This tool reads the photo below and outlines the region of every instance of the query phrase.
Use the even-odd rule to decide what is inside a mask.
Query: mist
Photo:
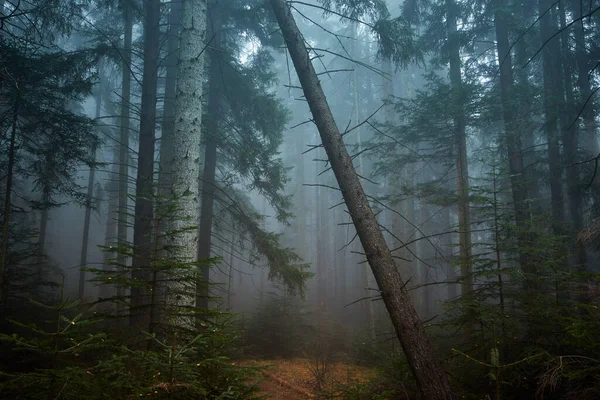
[[[368,0],[260,0],[36,1],[0,5],[0,147],[0,197],[2,205],[0,398],[129,398],[154,395],[160,398],[224,398],[439,399],[597,398],[600,394],[598,339],[599,218],[598,63],[598,3],[572,1]]]

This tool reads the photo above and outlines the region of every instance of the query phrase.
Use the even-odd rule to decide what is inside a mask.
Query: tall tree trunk
[[[358,152],[359,175],[364,177],[365,175],[362,153],[362,146],[361,129],[358,125],[362,122],[361,107],[361,103],[359,89],[359,83],[356,68],[353,68],[352,77],[353,103],[355,123],[357,125],[356,129]],[[369,300],[364,300],[362,304],[364,305],[363,311],[366,317],[366,321],[371,340],[374,342],[376,338],[373,302]],[[364,267],[361,267],[361,277],[363,290],[362,297],[368,299],[372,294],[370,289],[372,285],[370,282],[370,273],[368,264],[364,264]],[[355,60],[360,60],[361,56],[361,49],[356,46],[355,39],[352,43],[352,47],[351,51],[352,55]],[[358,26],[356,22],[352,22],[352,37],[358,38]],[[363,250],[357,241],[353,251],[360,252]]]
[[[421,233],[419,233],[418,252],[419,258],[417,263],[418,275],[417,285],[425,285],[418,289],[420,304],[419,310],[424,320],[430,317],[432,298],[431,288],[427,285],[430,281],[430,263],[433,249],[430,243],[424,238],[431,234],[431,209],[430,205],[426,204],[425,199],[420,200],[419,217],[419,226]]]
[[[347,287],[345,254],[346,254],[344,246],[346,242],[344,239],[346,230],[346,228],[343,224],[344,220],[344,215],[341,205],[334,207],[334,260],[336,272],[336,283],[337,287],[336,292],[337,305],[339,313],[340,322],[345,325],[347,322],[347,310],[346,306],[347,302]]]
[[[159,177],[158,192],[159,196],[162,201],[167,201],[171,191],[171,164],[173,157],[173,134],[175,125],[174,112],[175,100],[176,96],[179,49],[179,29],[181,17],[181,0],[175,0],[171,2],[171,9],[169,15],[169,28],[167,34],[167,55],[165,59],[166,70],[162,127],[162,135],[160,141]],[[166,227],[162,227],[162,222],[158,232],[163,232]]]
[[[515,212],[515,218],[518,229],[518,240],[520,264],[524,271],[531,272],[526,249],[528,235],[527,231],[529,212],[527,189],[523,166],[523,160],[521,150],[521,142],[519,133],[516,108],[517,104],[514,95],[512,63],[512,57],[510,51],[508,28],[505,11],[503,10],[504,4],[501,0],[495,0],[495,11],[494,15],[497,46],[497,54],[500,67],[500,88],[503,113],[506,146],[508,155],[513,205]]]
[[[173,136],[172,182],[173,192],[178,199],[181,214],[171,222],[172,230],[179,231],[189,226],[197,220],[198,204],[200,196],[199,189],[202,113],[202,100],[203,90],[205,37],[207,13],[206,0],[182,0],[182,6],[177,87],[174,112],[175,128]],[[178,249],[175,259],[181,262],[192,262],[198,259],[198,234],[188,229],[181,232],[172,244],[176,244]],[[196,298],[182,298],[178,304],[201,307],[207,305],[207,301],[196,302]],[[189,319],[181,319],[179,323],[188,325],[194,322]],[[201,291],[206,285],[198,283],[198,287]],[[174,282],[174,289],[180,286]]]
[[[450,79],[454,96],[454,106],[455,112],[453,118],[455,141],[455,149],[457,182],[456,186],[458,202],[457,206],[458,212],[459,243],[461,276],[461,296],[469,296],[473,290],[472,263],[472,243],[469,190],[466,131],[466,120],[464,108],[465,96],[462,82],[459,38],[457,28],[457,3],[453,0],[447,0],[448,16],[448,37],[451,43],[450,60]],[[472,332],[473,328],[470,324],[465,334],[469,337]]]
[[[316,188],[315,195],[316,221],[315,247],[316,247],[316,267],[317,291],[317,310],[320,323],[324,314],[327,310],[327,264],[326,260],[327,244],[328,239],[326,233],[327,226],[326,217],[326,212],[328,204],[327,199],[328,197],[326,191],[327,189],[320,186]],[[318,180],[319,168],[315,168],[316,178]],[[316,158],[322,159],[322,155]]]
[[[109,246],[113,246],[117,237],[118,209],[119,203],[118,191],[119,187],[119,177],[118,172],[119,168],[118,161],[119,154],[118,148],[115,148],[115,162],[113,166],[113,170],[109,177],[109,181],[106,187],[108,198],[104,244],[105,248],[103,266],[103,270],[107,272],[112,270],[111,260],[113,260],[116,255],[114,251],[109,250]],[[105,284],[100,286],[99,295],[99,299],[107,300],[115,295],[113,285]]]
[[[221,45],[221,11],[218,1],[210,2],[208,26],[209,36],[214,52],[210,58],[209,75],[208,112],[207,128],[204,135],[205,139],[204,169],[202,176],[202,184],[200,219],[198,249],[197,256],[198,260],[203,260],[211,257],[211,248],[214,198],[217,157],[217,144],[219,132],[219,121],[221,110],[222,92],[222,78],[218,53]],[[209,267],[205,266],[202,270],[202,282],[198,283],[196,298],[197,307],[208,308],[209,302]]]
[[[529,80],[529,73],[527,68],[522,68],[527,62],[529,56],[528,49],[529,43],[527,34],[515,43],[515,54],[516,64],[520,67],[516,69],[516,82],[519,88],[518,92],[519,96],[519,118],[522,135],[522,150],[525,173],[527,181],[528,193],[532,211],[539,213],[541,212],[541,195],[538,180],[535,171],[527,169],[536,164],[535,150],[536,148],[535,144],[536,128],[532,121],[533,107],[534,103]],[[523,20],[523,26],[520,28],[524,31],[534,20],[536,0],[523,0],[521,6],[521,16]]]
[[[456,398],[442,369],[439,361],[413,306],[376,219],[367,199],[326,99],[300,32],[285,0],[269,0],[272,6],[298,75],[310,109],[343,196],[372,270],[381,291],[382,298],[389,313],[399,339],[417,383],[422,398],[426,400],[440,400]]]
[[[447,286],[447,300],[451,301],[455,299],[458,293],[457,288],[458,284],[454,283],[457,279],[456,273],[451,262],[446,266],[448,270],[446,280],[449,282]],[[452,260],[452,234],[449,233],[442,236],[440,241],[443,249],[443,254],[446,256],[447,260]],[[442,229],[446,231],[450,231],[452,225],[451,221],[450,208],[446,206],[441,212],[441,221]]]
[[[589,76],[591,68],[589,55],[585,45],[585,21],[580,17],[584,14],[582,8],[585,5],[579,0],[573,0],[574,17],[580,20],[574,25],[575,47],[577,66],[577,84],[579,91],[579,96],[577,104],[579,113],[580,110],[583,123],[583,128],[581,132],[581,148],[583,151],[585,159],[590,159],[600,154],[600,148],[597,135],[598,126],[596,122],[596,111],[593,101],[589,101],[591,94],[591,86]],[[596,211],[600,210],[600,190],[599,186],[600,182],[599,174],[596,174],[594,181],[592,183],[592,193],[594,200]]]
[[[565,159],[565,165],[567,181],[567,194],[569,202],[570,221],[577,232],[583,229],[583,200],[581,188],[581,181],[580,168],[576,164],[578,156],[579,128],[578,124],[572,124],[577,114],[577,103],[574,96],[573,75],[571,65],[571,53],[569,49],[569,37],[566,25],[566,13],[564,0],[559,0],[560,27],[564,30],[561,36],[561,47],[563,80],[564,84],[566,104],[566,116],[562,120],[562,137]],[[585,246],[579,241],[575,241],[573,251],[576,265],[585,271],[586,257]]]
[[[38,243],[39,250],[41,255],[46,251],[47,231],[47,227],[49,218],[50,196],[51,189],[50,184],[46,177],[44,179],[42,190],[42,197],[41,201],[42,207],[40,215],[40,223]],[[41,275],[41,265],[38,265],[38,270]],[[47,153],[44,157],[49,158],[50,157]]]
[[[133,6],[130,0],[125,0],[123,14],[124,22],[124,45],[123,54],[122,77],[121,106],[120,115],[119,160],[119,197],[117,235],[117,240],[119,248],[126,248],[128,240],[128,202],[129,146],[130,112],[131,90],[131,70],[132,48],[133,22]],[[120,267],[125,267],[127,260],[127,255],[122,251],[118,251],[116,262]],[[123,302],[125,294],[125,288],[119,285],[117,288],[117,296]],[[125,312],[120,307],[119,312]]]
[[[557,64],[560,53],[558,45],[558,36],[544,46],[542,50],[543,64],[544,97],[545,119],[545,128],[548,146],[548,163],[550,170],[550,183],[552,212],[555,231],[558,234],[561,230],[560,225],[565,221],[563,201],[564,197],[562,187],[562,168],[559,138],[559,114],[562,95],[562,77],[559,72],[560,68]],[[556,13],[548,12],[540,19],[540,35],[542,44],[549,40],[556,30],[553,17]],[[539,15],[547,11],[550,7],[554,8],[553,2],[549,0],[539,0]]]
[[[0,300],[5,309],[7,305],[8,289],[6,273],[8,258],[10,229],[11,203],[13,184],[13,176],[15,164],[16,152],[16,141],[19,110],[19,98],[17,98],[14,105],[11,132],[9,142],[9,150],[7,170],[6,185],[3,210],[2,243],[0,257]]]
[[[160,43],[160,0],[147,0],[144,4],[145,9],[144,34],[144,62],[142,88],[141,111],[137,175],[136,184],[134,236],[133,240],[134,250],[132,261],[132,275],[133,281],[149,282],[152,272],[152,239],[154,159],[157,89],[158,62]],[[131,290],[131,304],[130,325],[145,328],[149,328],[148,310],[149,298],[150,294],[147,288],[133,286]]]
[[[84,296],[85,288],[85,273],[84,269],[87,264],[87,255],[89,240],[89,236],[91,213],[93,198],[93,194],[95,175],[95,165],[92,165],[90,169],[88,181],[88,189],[86,199],[85,215],[84,220],[82,244],[81,250],[80,261],[79,288],[79,299],[82,300]],[[100,90],[96,95],[96,103],[95,118],[97,119],[100,117],[102,100]],[[95,162],[96,157],[96,149],[95,146],[91,150]]]
[[[232,225],[231,239],[229,250],[229,266],[227,280],[227,302],[226,304],[227,310],[231,310],[232,305],[231,300],[233,292],[233,281],[234,263],[235,259],[234,257],[235,245],[236,233],[234,229],[234,225]]]

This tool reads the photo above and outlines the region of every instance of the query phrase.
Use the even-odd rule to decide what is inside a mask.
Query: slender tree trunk
[[[202,107],[205,37],[207,11],[206,0],[182,0],[182,9],[179,54],[179,67],[174,115],[175,127],[173,138],[172,181],[173,191],[179,202],[180,215],[170,222],[172,229],[178,231],[188,227],[196,221],[198,211],[201,146]],[[188,229],[181,232],[172,244],[177,245],[178,249],[175,259],[181,262],[192,262],[198,259],[198,234]],[[207,305],[207,301],[196,302],[196,298],[182,298],[178,304],[201,307]],[[178,322],[189,325],[194,322],[189,319],[185,319]],[[198,283],[198,290],[202,291],[206,285]],[[177,289],[181,285],[174,283],[172,288]]]
[[[394,325],[397,334],[417,383],[422,398],[426,400],[440,400],[456,398],[442,369],[440,363],[411,302],[403,281],[398,272],[391,254],[362,187],[340,133],[337,127],[300,32],[285,0],[270,0],[272,6],[298,75],[312,114],[343,196],[381,292],[382,297]]]
[[[113,169],[109,178],[110,179],[106,187],[108,194],[108,202],[106,220],[105,237],[104,244],[105,248],[104,255],[103,270],[107,272],[112,271],[112,266],[110,263],[116,255],[114,251],[108,250],[109,246],[114,246],[117,236],[118,209],[119,203],[118,191],[119,187],[119,178],[118,173],[119,167],[118,162],[115,162]],[[104,284],[100,286],[99,299],[108,299],[114,296],[114,285]],[[115,149],[115,161],[118,161],[118,149]]]
[[[600,154],[600,148],[597,135],[598,127],[596,120],[596,111],[594,102],[589,98],[592,95],[589,75],[591,68],[589,55],[585,43],[585,21],[580,17],[584,14],[582,8],[586,5],[579,0],[573,0],[574,17],[579,20],[574,26],[575,48],[577,64],[577,84],[579,91],[579,97],[577,102],[578,112],[581,111],[581,115],[583,122],[583,128],[581,132],[581,149],[584,154],[584,159],[590,159]],[[592,186],[592,195],[594,200],[596,211],[600,210],[600,190],[599,185],[600,181],[599,174],[596,174]]]
[[[162,135],[160,141],[159,182],[158,192],[162,202],[166,201],[171,192],[171,164],[173,157],[173,134],[175,125],[174,110],[176,94],[179,50],[179,31],[181,16],[181,0],[175,0],[171,2],[171,9],[169,15],[169,25],[167,43],[167,55],[165,60],[166,70],[164,101],[162,129]],[[161,225],[159,232],[163,232],[166,228]]]
[[[181,0],[175,0],[170,2],[167,37],[167,54],[165,58],[166,74],[164,85],[164,93],[162,123],[159,151],[158,182],[155,211],[155,234],[157,254],[156,258],[161,259],[167,256],[167,249],[166,245],[168,241],[167,234],[170,228],[169,207],[173,203],[172,192],[171,165],[173,157],[173,138],[175,122],[174,117],[174,111],[177,83],[181,11]],[[164,304],[166,290],[168,289],[164,279],[164,273],[157,273],[157,289],[155,295],[155,304]],[[156,313],[158,320],[163,317],[163,313]]]
[[[19,110],[19,97],[14,104],[11,132],[9,142],[9,150],[7,170],[6,187],[3,211],[2,242],[0,257],[0,300],[5,309],[7,305],[8,293],[8,289],[6,273],[8,259],[9,241],[10,229],[11,203],[13,184],[13,176],[15,164],[16,152],[16,140]]]
[[[325,232],[327,227],[326,216],[327,204],[327,195],[325,192],[326,188],[321,187],[317,187],[315,193],[316,223],[316,233],[314,238],[316,251],[316,262],[317,272],[316,276],[317,282],[317,311],[319,315],[319,322],[327,310],[327,275],[327,262],[326,264],[327,240]],[[318,179],[319,169],[316,167],[316,179]],[[319,159],[323,159],[320,155]]]
[[[144,61],[141,106],[141,113],[136,190],[134,233],[134,250],[132,262],[132,280],[148,283],[152,274],[152,243],[154,156],[158,69],[158,62],[160,43],[160,0],[147,0],[144,4],[145,9],[144,36]],[[146,329],[149,325],[148,312],[147,308],[151,294],[147,288],[134,286],[131,290],[131,304],[130,325]]]
[[[562,187],[562,168],[559,138],[559,114],[562,95],[562,77],[559,72],[560,68],[557,64],[560,53],[558,45],[558,36],[544,46],[542,50],[543,64],[544,97],[545,119],[545,128],[548,145],[548,163],[550,170],[550,183],[552,210],[556,233],[561,231],[560,225],[565,221],[563,201],[564,197]],[[545,43],[553,35],[556,30],[553,19],[553,13],[549,12],[540,19],[540,28],[541,44]],[[553,6],[553,2],[548,0],[540,0],[538,4],[540,15]]]
[[[529,211],[526,181],[524,174],[520,135],[519,134],[516,108],[517,104],[514,94],[512,65],[506,15],[503,10],[504,4],[501,0],[495,0],[495,26],[498,58],[500,67],[500,86],[505,134],[505,141],[508,155],[513,204],[518,232],[518,240],[520,263],[524,271],[532,273],[525,248],[528,236],[528,225]]]
[[[457,206],[458,212],[460,263],[461,269],[461,296],[469,296],[473,290],[472,263],[472,243],[469,190],[466,131],[466,119],[464,110],[465,98],[462,81],[461,71],[460,46],[457,28],[457,6],[455,0],[447,0],[448,16],[448,37],[451,43],[450,63],[450,79],[454,96],[455,111],[453,119],[454,127],[457,183],[456,187],[458,202]],[[469,325],[465,333],[467,337],[472,334],[473,326]]]
[[[427,285],[430,281],[430,273],[434,273],[430,269],[430,264],[432,252],[431,244],[424,238],[431,233],[431,208],[423,199],[420,203],[419,214],[419,226],[422,233],[419,234],[421,240],[418,243],[418,250],[419,258],[417,265],[419,278],[416,284],[425,285],[418,289],[420,304],[419,310],[423,318],[427,320],[430,316],[431,306],[431,288]],[[423,178],[423,183],[426,181]]]
[[[529,57],[528,48],[529,44],[527,34],[515,43],[515,54],[516,64],[520,67],[516,69],[516,82],[519,87],[519,118],[523,141],[522,148],[524,167],[527,180],[528,193],[532,211],[539,213],[541,212],[541,198],[539,184],[535,171],[529,170],[537,161],[535,154],[536,148],[535,144],[536,128],[531,119],[534,101],[530,86],[528,69],[523,67],[526,63]],[[521,14],[523,21],[523,25],[521,29],[525,30],[534,20],[536,0],[523,0],[521,6]]]
[[[123,54],[122,77],[121,105],[120,116],[119,159],[119,199],[117,233],[117,241],[120,248],[126,248],[128,241],[128,203],[129,147],[130,112],[131,90],[131,69],[132,47],[133,23],[133,13],[131,0],[124,1],[124,45]],[[127,257],[123,251],[118,251],[116,264],[124,268],[127,262]],[[125,292],[125,288],[119,285],[117,287],[117,297],[124,301]],[[121,308],[119,312],[125,312]]]
[[[89,236],[91,213],[93,198],[93,194],[95,175],[95,165],[92,165],[90,169],[88,181],[88,189],[86,199],[86,204],[84,222],[82,243],[80,261],[79,288],[79,299],[83,300],[85,289],[85,273],[84,269],[87,264],[87,254],[89,242]],[[97,119],[100,117],[102,100],[100,90],[96,96],[96,103],[95,118]],[[95,162],[96,157],[96,148],[94,147],[91,151]]]
[[[355,124],[357,125],[362,122],[360,95],[359,92],[359,85],[356,68],[354,68],[352,74],[353,106],[354,110]],[[371,340],[374,342],[376,338],[373,302],[369,300],[363,301],[365,315]],[[370,288],[373,286],[370,281],[369,265],[365,264],[361,269],[361,277],[363,290],[362,297],[368,299],[372,294]],[[359,175],[364,177],[365,175],[362,153],[362,142],[360,125],[356,129],[358,151],[358,162],[359,166],[358,171]],[[352,43],[351,53],[355,60],[360,60],[361,54],[361,49],[356,47],[356,39]],[[352,22],[352,37],[358,38],[358,28],[357,23]],[[354,251],[360,252],[363,250],[357,241]]]
[[[217,144],[219,132],[219,120],[221,112],[222,90],[222,78],[218,53],[221,45],[221,10],[217,1],[210,3],[208,29],[211,42],[214,52],[210,58],[209,75],[208,112],[207,129],[205,135],[205,144],[204,167],[202,178],[202,184],[200,220],[198,250],[197,255],[198,260],[204,260],[211,257],[211,248],[214,198],[217,157]],[[202,270],[202,281],[197,285],[196,303],[199,308],[209,308],[209,267],[205,266]]]
[[[337,286],[336,295],[338,306],[340,321],[343,325],[347,323],[347,314],[346,312],[347,296],[346,267],[345,258],[345,250],[341,250],[345,244],[344,237],[344,233],[347,229],[342,224],[344,221],[344,213],[342,213],[341,205],[334,208],[334,260],[336,272],[336,282]]]
[[[40,214],[40,228],[38,241],[38,245],[41,255],[45,252],[46,248],[47,232],[47,228],[49,217],[50,194],[51,190],[50,185],[46,178],[43,184],[42,193],[42,197],[41,202],[43,207]],[[38,270],[41,274],[41,266],[38,266]],[[50,157],[47,154],[46,157]]]
[[[442,248],[444,249],[443,253],[448,260],[452,260],[452,234],[449,233],[442,236],[441,240]],[[450,231],[452,226],[450,212],[450,207],[445,207],[441,212],[441,220],[442,230]],[[459,286],[455,283],[448,283],[447,288],[447,300],[451,301],[457,297],[457,288]],[[457,279],[456,273],[453,266],[449,262],[447,276],[447,282],[455,282]]]
[[[577,103],[574,96],[573,75],[570,61],[572,56],[569,47],[569,36],[566,27],[566,13],[564,0],[559,1],[560,25],[564,31],[561,36],[562,63],[563,79],[566,98],[566,118],[563,118],[562,125],[562,137],[565,159],[565,165],[567,181],[567,192],[569,203],[570,219],[576,231],[583,230],[583,200],[581,188],[581,178],[579,166],[576,164],[578,156],[579,128],[577,123],[573,123],[577,113]],[[585,270],[586,258],[585,246],[579,241],[575,241],[573,251],[576,265],[583,270]]]
[[[228,280],[227,287],[227,310],[231,310],[232,304],[231,306],[231,302],[233,287],[233,282],[234,262],[235,259],[234,256],[235,247],[234,249],[235,240],[236,236],[235,231],[232,226],[230,247],[229,250],[229,269],[227,282]]]

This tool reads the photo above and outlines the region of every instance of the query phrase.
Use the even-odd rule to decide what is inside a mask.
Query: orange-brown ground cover
[[[260,385],[262,391],[274,400],[283,399],[295,400],[300,399],[318,398],[319,394],[325,392],[330,399],[335,398],[335,394],[341,385],[346,385],[355,382],[364,382],[374,375],[373,371],[367,368],[340,362],[333,362],[326,365],[324,374],[323,385],[319,387],[314,371],[315,363],[311,360],[303,358],[288,360],[262,360],[246,361],[242,364],[264,366],[263,375],[265,379]]]

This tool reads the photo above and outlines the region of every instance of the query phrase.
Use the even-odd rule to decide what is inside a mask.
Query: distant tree
[[[8,134],[5,179],[2,248],[0,263],[4,272],[8,258],[11,220],[14,204],[12,195],[16,192],[33,210],[42,210],[38,242],[40,251],[44,250],[45,227],[48,209],[60,205],[63,200],[84,203],[85,199],[83,188],[76,184],[77,168],[83,165],[92,166],[95,162],[91,155],[91,149],[98,146],[98,138],[92,130],[92,121],[72,110],[73,101],[89,95],[92,87],[92,78],[89,67],[94,55],[88,52],[67,52],[59,50],[49,53],[19,46],[19,42],[9,43],[4,40],[0,45],[6,67],[3,71],[2,100],[7,116],[4,133]],[[33,193],[42,192],[41,200],[30,196],[27,186],[33,187]],[[10,278],[3,275],[3,282]]]

